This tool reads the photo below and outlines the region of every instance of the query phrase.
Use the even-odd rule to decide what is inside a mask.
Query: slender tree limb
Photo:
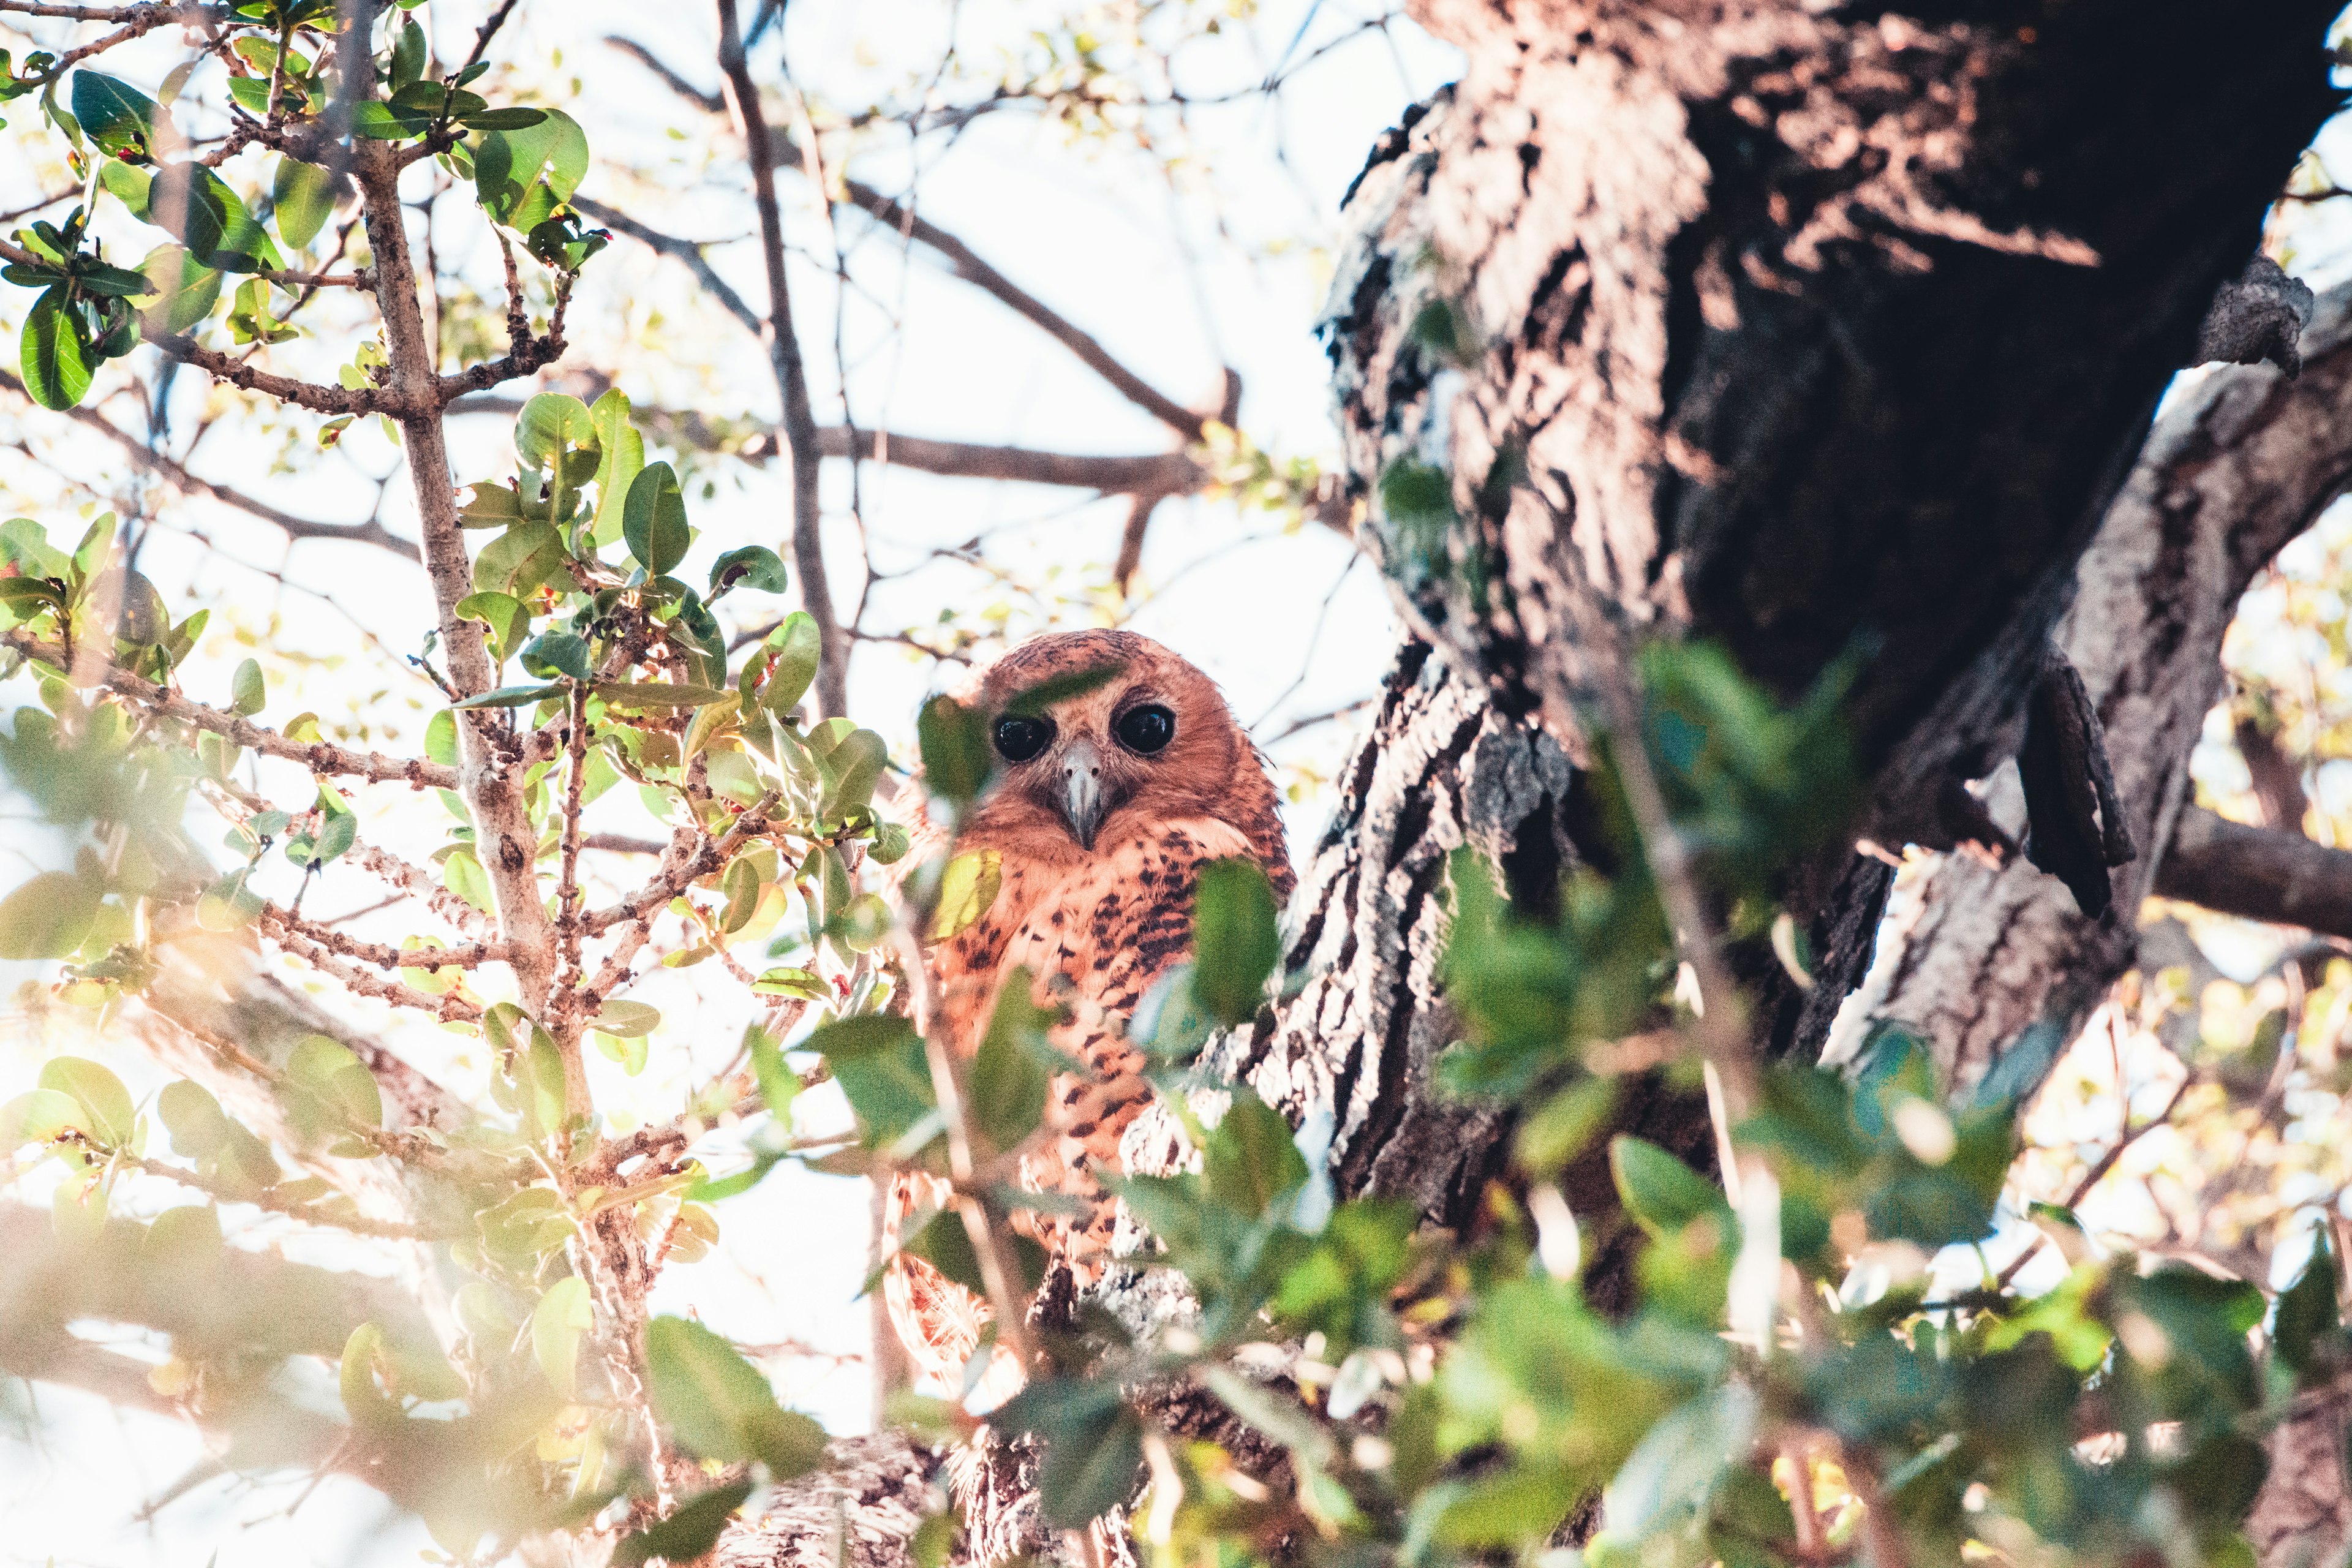
[[[819,457],[875,462],[941,476],[1027,483],[1091,490],[1108,495],[1158,494],[1163,499],[1202,493],[1213,477],[1186,451],[1144,454],[1088,454],[948,440],[888,431],[834,425],[815,427]],[[510,417],[520,411],[524,400],[508,395],[468,396],[448,409],[452,415],[498,415]]]
[[[636,240],[656,252],[681,261],[693,271],[699,284],[750,332],[761,336],[766,329],[760,316],[709,263],[702,245],[650,227],[620,209],[588,198],[574,198],[573,206],[597,223]]]
[[[109,665],[101,674],[105,684],[160,717],[215,733],[263,754],[301,763],[315,774],[358,777],[373,783],[403,782],[414,788],[455,788],[457,771],[419,758],[395,758],[371,751],[356,751],[330,743],[297,742],[245,718],[191,700],[117,666]],[[30,637],[18,628],[0,633],[0,643],[26,657],[63,669],[72,667],[75,655],[66,647]]]
[[[204,370],[216,380],[312,411],[331,415],[383,414],[404,418],[412,406],[407,395],[379,387],[353,389],[314,384],[268,373],[180,334],[156,334],[147,340],[167,357]]]
[[[840,186],[844,203],[941,257],[955,277],[982,289],[1055,339],[1128,399],[1191,443],[1202,439],[1205,416],[1162,394],[1118,361],[1098,340],[1012,280],[954,235],[918,215],[905,204],[859,182],[845,178]],[[639,61],[680,97],[710,113],[724,108],[722,98],[697,88],[637,41],[609,36],[604,42]],[[779,165],[805,173],[809,163],[804,150],[779,138],[775,147]]]
[[[793,320],[781,213],[774,184],[775,154],[756,84],[750,70],[733,0],[716,0],[719,25],[719,65],[728,83],[729,99],[746,141],[770,300],[764,335],[782,404],[781,427],[793,464],[793,550],[805,610],[818,625],[822,658],[816,681],[817,703],[826,716],[838,716],[846,711],[846,667],[851,647],[833,601],[822,545],[817,485],[820,452],[803,359]]]
[[[201,495],[268,522],[292,540],[325,540],[373,545],[414,560],[416,543],[394,534],[374,519],[355,525],[322,522],[291,514],[224,484],[197,476],[173,458],[117,426],[91,407],[79,405],[66,412],[64,416],[112,440],[135,465],[160,478],[184,495]],[[0,388],[30,402],[30,395],[20,379],[5,371],[0,371]]]

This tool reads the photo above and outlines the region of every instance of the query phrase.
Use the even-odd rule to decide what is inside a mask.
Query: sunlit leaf
[[[766,1378],[724,1340],[699,1322],[667,1316],[655,1318],[646,1327],[646,1357],[649,1389],[655,1411],[682,1446],[698,1456],[724,1463],[754,1458],[766,1465],[772,1479],[784,1481],[809,1471],[824,1459],[824,1430],[807,1417],[781,1408]]]
[[[1223,1022],[1236,1025],[1254,1016],[1262,998],[1265,986],[1279,958],[1278,916],[1269,879],[1254,859],[1233,858],[1208,861],[1200,866],[1195,897],[1193,984],[1196,995]]]
[[[953,937],[978,922],[994,903],[1002,886],[1002,854],[994,849],[970,850],[950,859],[943,871],[930,935],[934,941]]]
[[[98,916],[101,890],[93,879],[70,872],[56,871],[36,875],[0,900],[0,958],[17,961],[64,958],[77,950],[89,934]]]
[[[533,1312],[530,1324],[534,1359],[551,1388],[567,1401],[576,1397],[578,1353],[581,1342],[593,1324],[592,1303],[585,1280],[575,1275],[560,1279],[548,1289]]]

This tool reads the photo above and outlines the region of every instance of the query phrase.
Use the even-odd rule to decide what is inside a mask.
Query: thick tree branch
[[[457,512],[441,410],[449,400],[436,374],[437,354],[425,331],[400,194],[399,150],[390,142],[358,139],[352,148],[352,172],[359,187],[364,226],[378,275],[377,299],[386,348],[390,389],[401,401],[401,428],[421,527],[421,553],[432,588],[450,681],[462,697],[488,691],[496,681],[482,624],[457,615],[457,604],[473,591],[472,568]],[[479,860],[490,885],[499,929],[524,1008],[537,1017],[548,1010],[556,973],[555,944],[536,875],[538,836],[519,783],[501,756],[502,717],[481,710],[458,713],[459,793],[474,820]],[[376,9],[373,0],[353,0],[344,7],[337,48],[343,91],[357,99],[373,84],[368,33]],[[592,1107],[576,1036],[559,1034],[556,1044],[564,1060],[568,1109],[584,1115]],[[304,957],[331,972],[341,962],[318,952]],[[448,998],[424,998],[427,1009],[449,1014]],[[356,972],[338,976],[362,992],[372,989]]]
[[[719,32],[719,60],[733,110],[745,140],[757,212],[769,300],[763,332],[782,404],[781,427],[793,467],[793,551],[804,608],[817,624],[822,655],[816,687],[818,707],[829,717],[846,711],[846,668],[851,646],[833,602],[822,545],[818,496],[819,448],[802,355],[792,312],[782,218],[773,175],[775,158],[756,82],[751,77],[733,0],[717,0]]]
[[[2220,912],[2352,939],[2352,852],[2323,846],[2299,833],[2238,824],[2203,808],[2191,807],[2182,812],[2172,843],[2157,871],[2154,892]]]

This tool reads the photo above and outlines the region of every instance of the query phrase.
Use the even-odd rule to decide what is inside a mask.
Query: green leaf
[[[533,1312],[530,1322],[533,1354],[540,1370],[556,1394],[568,1402],[576,1398],[578,1353],[581,1342],[593,1325],[592,1303],[585,1281],[577,1276],[568,1276],[549,1288]]]
[[[564,689],[560,684],[538,683],[503,686],[452,704],[454,709],[501,709],[526,706],[560,693]]]
[[[789,720],[812,684],[821,664],[822,644],[820,630],[811,615],[795,611],[770,633],[765,645],[776,654],[761,697],[761,703],[781,720]]]
[[[354,1426],[378,1434],[399,1427],[405,1419],[399,1406],[378,1387],[376,1375],[380,1363],[388,1364],[383,1330],[372,1321],[355,1327],[346,1341],[340,1365],[340,1390],[342,1403]]]
[[[235,668],[231,683],[231,709],[240,716],[250,717],[260,713],[267,705],[267,692],[265,678],[257,659],[247,657]]]
[[[287,156],[280,159],[273,182],[273,210],[280,237],[291,248],[306,249],[332,214],[337,195],[335,179],[330,170]]]
[[[698,1563],[709,1553],[733,1515],[753,1491],[753,1483],[748,1479],[714,1489],[681,1503],[669,1517],[623,1538],[615,1544],[609,1560],[613,1568],[637,1568],[656,1557],[674,1564]]]
[[[284,258],[236,193],[207,167],[185,162],[166,165],[158,171],[150,190],[150,219],[178,237],[201,263],[241,274],[263,268],[282,269]]]
[[[1034,978],[1026,968],[1015,967],[1002,979],[989,1026],[972,1062],[970,1087],[971,1121],[992,1150],[1009,1151],[1023,1143],[1042,1121],[1055,1053],[1046,1040],[1045,1030],[1058,1016],[1053,1009],[1037,1006],[1033,997]]]
[[[660,1026],[662,1016],[658,1009],[646,1004],[623,999],[613,999],[604,1003],[593,1019],[593,1026],[607,1034],[623,1037],[639,1037],[650,1034]]]
[[[559,674],[585,682],[593,676],[591,649],[585,639],[570,632],[548,631],[532,639],[520,652],[526,668],[533,673],[551,676]]]
[[[155,297],[142,311],[142,319],[149,331],[164,333],[184,333],[206,319],[219,301],[223,280],[223,271],[205,263],[184,247],[169,243],[155,247],[142,261],[140,268]]]
[[[0,900],[0,959],[22,961],[63,958],[74,952],[87,938],[98,916],[100,894],[96,882],[73,873],[58,871],[37,874]]]
[[[99,172],[100,184],[121,202],[131,216],[142,221],[149,220],[152,176],[150,171],[131,164],[110,159],[102,163]]]
[[[119,79],[85,68],[75,73],[70,97],[73,114],[84,132],[102,151],[116,156],[146,157],[152,142],[156,106],[153,100]]]
[[[424,735],[424,748],[427,760],[445,766],[456,766],[458,762],[458,748],[455,715],[449,710],[444,710],[436,713],[428,720]]]
[[[828,1001],[834,998],[834,989],[820,977],[805,968],[785,967],[768,970],[761,974],[751,988],[759,994],[784,996],[814,1001]]]
[[[26,317],[22,332],[20,364],[26,384],[36,401],[46,408],[60,412],[77,405],[88,391],[92,378],[93,354],[74,309],[67,301],[63,286],[52,286],[37,298]]]
[[[996,849],[980,849],[955,856],[944,868],[930,934],[934,941],[951,938],[978,922],[994,904],[1002,885],[1002,857]]]
[[[1203,1183],[1210,1195],[1239,1214],[1255,1218],[1305,1185],[1310,1174],[1288,1121],[1245,1087],[1234,1088],[1232,1103],[1203,1145]]]
[[[363,100],[352,106],[352,132],[357,138],[384,141],[405,141],[423,135],[433,126],[434,113],[420,108],[375,100]]]
[[[563,394],[542,393],[531,397],[524,405],[515,426],[514,444],[519,457],[527,468],[542,472],[551,471],[562,455],[572,450],[597,450],[597,428],[589,410],[578,398]]]
[[[461,849],[450,855],[443,865],[443,881],[449,890],[486,915],[494,911],[493,896],[488,877],[476,857],[468,850]]]
[[[526,129],[542,123],[547,118],[547,111],[527,107],[514,106],[486,110],[463,116],[463,122],[468,129],[483,131],[511,131]]]
[[[1261,866],[1243,857],[1205,861],[1199,869],[1195,898],[1193,985],[1196,996],[1226,1024],[1240,1024],[1255,1015],[1279,955],[1278,913],[1269,880]]]
[[[528,128],[493,130],[485,134],[473,157],[478,202],[494,222],[526,233],[570,199],[586,173],[590,148],[583,130],[562,110],[548,110],[544,119]]]
[[[1723,1191],[1660,1146],[1622,1134],[1611,1143],[1611,1163],[1618,1192],[1629,1213],[1653,1238],[1664,1237],[1704,1216],[1728,1224],[1733,1215]]]
[[[826,759],[827,768],[835,780],[820,805],[820,816],[836,820],[870,804],[872,795],[887,760],[887,744],[878,733],[861,727],[838,742]]]
[[[1004,705],[1006,714],[1036,717],[1056,704],[1098,689],[1118,678],[1125,667],[1123,663],[1115,661],[1048,677],[1018,692]]]
[[[927,787],[931,793],[953,803],[966,803],[976,797],[986,784],[993,765],[993,753],[988,740],[986,714],[979,708],[966,706],[942,694],[926,702],[918,718],[918,733]]]
[[[1141,1423],[1121,1402],[1115,1384],[1050,1377],[1033,1384],[992,1415],[992,1421],[1004,1429],[1030,1433],[1045,1439],[1047,1450],[1038,1474],[1041,1510],[1047,1525],[1058,1530],[1077,1530],[1131,1500],[1143,1457]]]
[[[691,539],[681,490],[675,471],[667,461],[646,466],[631,483],[625,504],[623,534],[632,556],[644,565],[649,576],[665,575],[684,557]]]
[[[103,1065],[85,1058],[68,1056],[56,1058],[45,1064],[38,1080],[39,1087],[70,1096],[81,1109],[83,1116],[79,1124],[99,1142],[110,1147],[122,1147],[132,1139],[136,1117],[132,1099],[120,1079]]]
[[[2315,1226],[2310,1257],[2294,1283],[2278,1297],[2272,1333],[2273,1344],[2281,1362],[2296,1374],[2297,1387],[2313,1386],[2327,1371],[2326,1360],[2315,1352],[2324,1341],[2338,1328],[2343,1319],[2340,1307],[2341,1271],[2326,1225]]]
[[[735,694],[719,689],[687,683],[600,681],[595,683],[593,689],[612,707],[625,710],[696,707],[732,699]]]
[[[600,456],[594,480],[598,493],[591,532],[592,542],[600,549],[621,538],[625,500],[630,487],[645,466],[644,439],[631,421],[632,409],[627,396],[615,387],[601,395],[590,410]]]
[[[529,609],[517,596],[501,592],[487,591],[466,595],[454,607],[457,617],[480,622],[489,628],[493,656],[502,663],[528,627],[530,617]]]
[[[814,1030],[804,1046],[826,1058],[866,1131],[869,1148],[895,1144],[937,1110],[924,1043],[908,1020],[898,1016],[871,1016],[846,1019]]]
[[[50,1142],[68,1131],[87,1131],[81,1126],[85,1112],[75,1098],[55,1089],[37,1089],[0,1105],[0,1152],[11,1153],[27,1143]]]
[[[524,522],[511,527],[488,543],[475,562],[474,585],[478,593],[501,593],[518,600],[525,599],[542,584],[563,574],[569,557],[562,532],[545,522]]]
[[[791,1109],[803,1087],[798,1075],[791,1069],[775,1040],[755,1025],[746,1030],[746,1043],[761,1095],[770,1111],[781,1125],[789,1126]]]
[[[758,867],[748,858],[736,860],[729,866],[721,879],[721,890],[726,900],[719,922],[722,932],[730,935],[743,928],[756,910],[762,884]]]
[[[755,1458],[767,1465],[772,1480],[786,1481],[814,1468],[824,1458],[824,1434],[814,1421],[779,1407],[767,1379],[724,1340],[699,1322],[667,1316],[655,1318],[646,1330],[649,1389],[655,1411],[682,1446],[698,1457],[725,1463]]]
[[[186,1158],[201,1158],[216,1153],[230,1139],[232,1124],[211,1092],[189,1080],[176,1080],[164,1088],[157,1100],[157,1111],[170,1134],[173,1150]]]
[[[390,62],[390,85],[395,92],[417,83],[425,67],[428,52],[425,34],[413,16],[404,18],[395,35]]]
[[[470,486],[458,513],[462,528],[504,528],[524,520],[521,499],[516,489],[511,486],[482,481]]]
[[[775,595],[786,592],[790,582],[784,564],[775,552],[763,546],[749,545],[723,552],[712,565],[708,583],[713,596],[727,587],[739,585]]]

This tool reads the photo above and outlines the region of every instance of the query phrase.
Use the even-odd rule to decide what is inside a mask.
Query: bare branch
[[[507,944],[492,942],[471,942],[456,947],[433,949],[404,949],[392,944],[360,940],[278,906],[265,903],[261,918],[266,924],[289,931],[333,952],[387,970],[469,969],[489,963],[505,963],[509,957]]]
[[[702,288],[715,298],[746,330],[759,336],[765,327],[758,314],[709,262],[702,245],[653,229],[617,208],[588,198],[575,198],[572,205],[593,221],[635,239],[658,253],[682,261],[692,270]]]
[[[1163,498],[1201,493],[1213,478],[1187,451],[1097,455],[944,440],[883,430],[837,426],[819,426],[815,432],[820,458],[877,462],[938,475],[1075,488],[1112,495],[1156,494]],[[449,407],[451,415],[516,415],[524,400],[506,395],[470,396]],[[692,416],[647,410],[645,416],[681,424]]]
[[[1192,443],[1203,438],[1204,416],[1169,398],[1120,363],[1098,341],[1002,273],[955,236],[919,216],[905,204],[859,182],[845,179],[840,188],[845,202],[904,237],[921,244],[945,259],[954,276],[983,290],[1054,338],[1128,399]],[[694,86],[637,41],[610,36],[604,42],[643,64],[680,97],[711,113],[724,107],[722,100]],[[806,151],[779,138],[773,144],[778,165],[809,173]]]
[[[723,111],[727,106],[722,93],[702,90],[680,75],[638,41],[619,36],[608,36],[603,41],[608,46],[635,58],[664,81],[673,92],[708,112],[715,114]]]
[[[978,288],[1045,332],[1128,399],[1191,443],[1203,439],[1205,416],[1167,397],[1119,362],[1095,338],[1003,275],[955,236],[917,215],[910,207],[856,180],[844,179],[841,188],[847,203],[904,237],[919,242],[946,260],[953,276]],[[785,149],[796,167],[803,162],[798,148]]]
[[[204,370],[215,379],[310,410],[329,415],[383,414],[400,416],[408,412],[407,400],[387,389],[375,387],[352,389],[310,383],[265,372],[220,352],[209,349],[185,335],[154,334],[148,339],[165,356]]]
[[[106,685],[161,717],[192,725],[262,753],[304,764],[312,773],[358,777],[370,782],[404,782],[419,790],[427,787],[455,788],[456,770],[418,758],[395,758],[370,751],[356,751],[329,743],[298,742],[238,716],[192,700],[117,666],[109,665],[102,675]],[[38,640],[16,628],[0,634],[0,642],[25,657],[61,668],[71,668],[75,655],[65,647]]]
[[[720,34],[719,58],[734,112],[744,135],[760,225],[769,297],[764,335],[782,402],[782,429],[793,463],[793,546],[804,608],[817,623],[822,658],[816,682],[818,705],[826,716],[839,716],[846,710],[846,668],[850,648],[832,599],[821,540],[818,493],[819,448],[802,356],[792,315],[781,212],[774,185],[775,156],[756,84],[750,72],[733,0],[717,0]]]
[[[79,405],[64,412],[67,418],[98,432],[117,444],[135,464],[160,478],[182,493],[205,496],[268,522],[294,540],[326,540],[373,545],[413,560],[416,544],[390,532],[373,519],[356,524],[326,523],[299,517],[226,486],[195,475],[173,458],[117,426],[92,408]],[[29,392],[16,376],[0,370],[0,388],[30,401]]]
[[[2155,892],[2222,913],[2352,939],[2352,851],[2326,847],[2297,832],[2239,825],[2200,807],[2183,810],[2172,844],[2156,869]]]
[[[766,829],[766,813],[775,803],[777,796],[772,792],[741,814],[724,834],[716,838],[705,838],[700,846],[666,867],[644,889],[617,904],[583,914],[580,924],[586,934],[598,934],[618,924],[643,920],[682,892],[693,880],[719,870],[745,840]]]

